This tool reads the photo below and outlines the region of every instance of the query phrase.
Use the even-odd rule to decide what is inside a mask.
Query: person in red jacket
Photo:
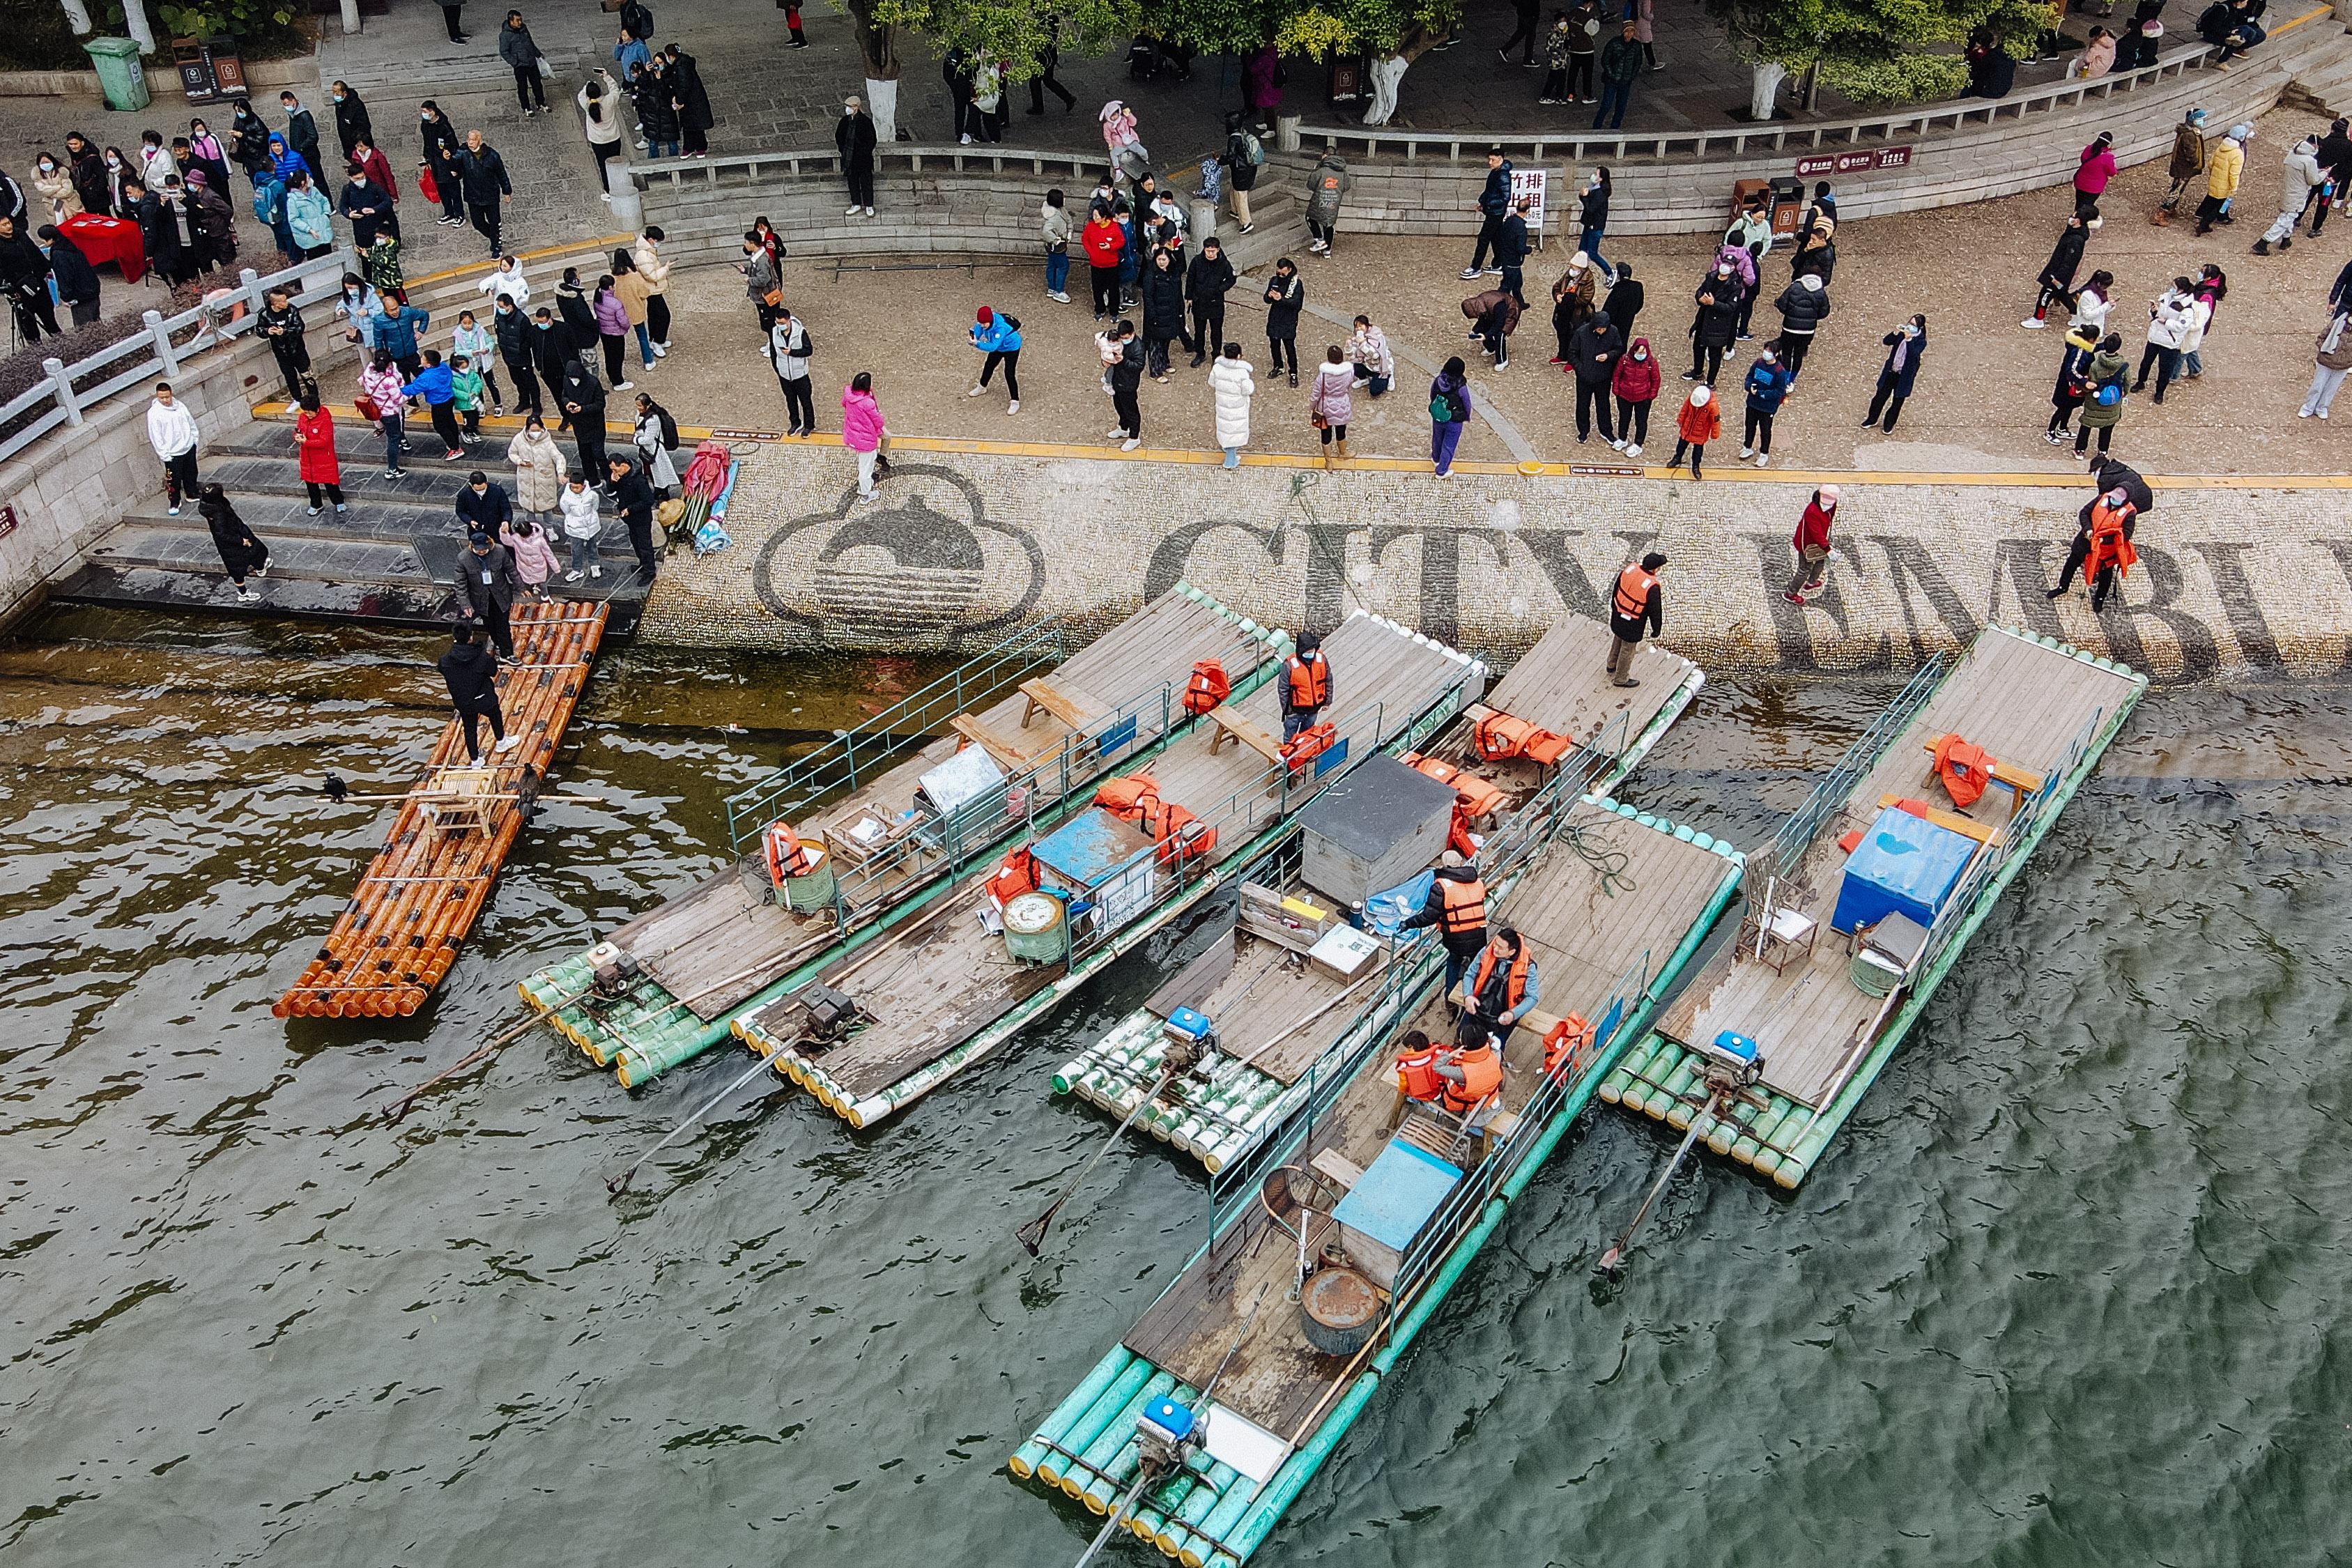
[[[2076,196],[2076,212],[2086,221],[2096,215],[2098,202],[2116,171],[2117,164],[2112,151],[2113,133],[2102,131],[2082,152],[2073,183]]]
[[[1784,598],[1791,604],[1803,605],[1806,593],[1819,591],[1824,586],[1831,531],[1841,493],[1835,485],[1822,485],[1814,491],[1801,518],[1790,543],[1796,556],[1795,571]]]
[[[1611,445],[1630,457],[1640,457],[1646,438],[1650,408],[1660,390],[1661,375],[1647,337],[1636,337],[1618,360],[1612,382],[1617,415],[1617,437]]]
[[[1670,469],[1680,466],[1687,451],[1693,480],[1704,479],[1701,469],[1705,445],[1721,435],[1721,415],[1711,387],[1702,381],[1692,388],[1677,416],[1678,443],[1669,463]]]
[[[1095,319],[1098,322],[1118,312],[1120,297],[1120,263],[1126,242],[1125,233],[1104,206],[1097,205],[1081,232],[1081,244],[1089,262]]]
[[[348,511],[340,485],[340,468],[332,415],[322,406],[316,384],[308,384],[301,393],[295,426],[295,437],[298,449],[299,477],[305,484],[309,499],[308,516],[318,517],[323,503],[331,503],[339,518]]]

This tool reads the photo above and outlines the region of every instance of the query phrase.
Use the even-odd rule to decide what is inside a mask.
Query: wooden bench
[[[1211,710],[1208,717],[1216,730],[1210,742],[1210,755],[1214,756],[1227,742],[1238,742],[1255,751],[1278,768],[1287,766],[1287,761],[1278,742],[1262,728],[1230,706],[1221,704]]]
[[[1026,729],[1042,710],[1074,731],[1084,732],[1103,716],[1101,712],[1083,704],[1039,678],[1022,682],[1017,689],[1027,700],[1021,723]]]
[[[1972,838],[1979,844],[1989,844],[2000,836],[1998,829],[1965,816],[1929,806],[1926,812],[1924,819],[1935,825]],[[1904,798],[1888,793],[1879,798],[1881,809],[1898,805]]]
[[[998,734],[971,714],[959,714],[950,721],[950,731],[971,742],[982,746],[990,756],[1009,771],[1015,773],[1026,772],[1036,760],[1020,746]]]
[[[1991,770],[1993,782],[2005,785],[2011,791],[2011,803],[2012,816],[2026,796],[2042,791],[2045,782],[2043,775],[1995,759]],[[1923,740],[1921,747],[1932,756],[1943,736],[1931,736]],[[1931,763],[1929,775],[1931,780],[1937,777]]]

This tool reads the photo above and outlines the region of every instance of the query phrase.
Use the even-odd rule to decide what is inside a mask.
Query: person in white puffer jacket
[[[584,571],[590,577],[602,577],[603,570],[596,558],[602,522],[598,513],[598,491],[589,485],[584,475],[570,475],[558,501],[563,533],[569,547],[570,565],[563,577],[567,583],[580,581]]]
[[[2151,368],[2156,372],[2157,384],[2150,402],[2161,405],[2167,388],[2179,373],[2186,345],[2196,321],[2192,281],[2185,276],[2175,278],[2172,287],[2152,302],[2145,348],[2131,390],[2136,393],[2145,389]]]
[[[1251,406],[1255,389],[1252,366],[1243,358],[1240,343],[1228,342],[1222,356],[1211,368],[1209,379],[1213,396],[1215,437],[1224,455],[1223,467],[1229,470],[1239,468],[1239,450],[1249,442]]]
[[[2293,232],[2310,200],[2312,191],[2328,177],[2317,163],[2317,140],[2308,134],[2298,141],[2287,153],[2282,168],[2281,210],[2268,229],[2252,247],[2252,255],[2268,255],[2274,245],[2282,251],[2291,247]]]

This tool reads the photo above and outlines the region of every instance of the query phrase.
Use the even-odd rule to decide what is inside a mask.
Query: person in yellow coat
[[[2208,161],[2207,194],[2198,207],[2197,236],[2208,234],[2217,222],[2231,222],[2224,210],[2238,189],[2244,164],[2244,148],[2252,132],[2252,124],[2242,122],[2232,126],[2221,142],[2214,148]]]

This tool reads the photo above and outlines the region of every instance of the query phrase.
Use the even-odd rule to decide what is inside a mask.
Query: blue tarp
[[[1393,939],[1400,933],[1402,921],[1419,910],[1426,901],[1433,882],[1433,870],[1424,870],[1407,882],[1373,895],[1365,902],[1364,925],[1375,934]]]
[[[1932,927],[1937,913],[1967,868],[1978,844],[1969,837],[1891,806],[1883,809],[1846,863],[1831,925],[1834,931],[1850,933],[1860,924],[1873,924],[1891,911],[1899,911],[1924,928]]]

